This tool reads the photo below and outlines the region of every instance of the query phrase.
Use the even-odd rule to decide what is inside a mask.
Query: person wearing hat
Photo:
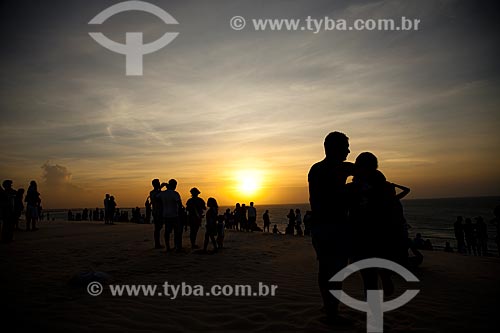
[[[12,180],[4,180],[2,184],[3,190],[1,193],[1,206],[2,214],[1,214],[3,222],[2,225],[2,229],[1,240],[5,243],[13,241],[13,233],[15,222],[15,202],[17,191],[12,188]]]
[[[204,211],[206,210],[206,206],[205,201],[198,195],[202,193],[194,186],[190,191],[192,197],[186,201],[186,209],[188,216],[188,223],[190,226],[190,238],[192,249],[198,248],[196,242],[197,234],[201,225],[202,220],[204,216]]]

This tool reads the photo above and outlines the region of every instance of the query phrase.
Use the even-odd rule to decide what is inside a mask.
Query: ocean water
[[[457,215],[466,218],[472,218],[474,223],[474,217],[482,216],[488,227],[489,239],[493,245],[496,234],[496,226],[491,222],[494,217],[493,211],[496,206],[500,204],[500,197],[474,197],[470,198],[431,199],[411,200],[402,200],[407,221],[412,227],[411,231],[422,233],[423,237],[438,239],[454,239],[453,224],[456,220]]]
[[[473,197],[469,198],[420,199],[402,200],[407,221],[411,228],[409,231],[411,237],[414,237],[416,233],[421,233],[424,239],[429,238],[435,247],[443,247],[448,240],[455,249],[456,246],[453,229],[453,224],[456,220],[456,216],[460,216],[473,218],[479,216],[483,217],[488,226],[489,239],[488,244],[488,248],[495,251],[497,247],[494,241],[496,233],[496,226],[490,221],[494,218],[493,211],[496,206],[500,204],[500,197]],[[256,204],[257,214],[257,223],[262,226],[262,215],[268,208],[272,225],[277,224],[280,231],[284,231],[288,221],[286,217],[290,209],[300,209],[303,217],[306,211],[310,209],[309,204],[260,205]],[[67,210],[49,210],[51,218],[58,220],[65,220],[67,216]],[[219,210],[221,214],[228,208],[234,209],[234,207],[221,206]],[[73,213],[81,212],[82,209],[72,209]],[[131,208],[124,208],[124,210],[131,211]]]

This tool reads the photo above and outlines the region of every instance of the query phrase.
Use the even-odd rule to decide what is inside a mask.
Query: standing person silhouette
[[[153,179],[152,182],[153,190],[151,190],[149,196],[151,204],[151,212],[153,220],[154,228],[154,237],[155,249],[162,249],[160,238],[161,229],[163,228],[162,209],[162,205],[161,201],[158,197],[158,195],[161,191],[161,185],[159,179]]]
[[[346,199],[346,179],[353,174],[354,164],[345,161],[349,153],[349,138],[342,132],[332,132],[327,135],[324,142],[325,158],[311,167],[308,175],[310,202],[312,213],[311,228],[312,242],[319,262],[318,283],[324,305],[323,309],[327,316],[327,321],[335,322],[342,318],[338,316],[338,309],[339,301],[330,293],[329,289],[342,289],[342,282],[330,283],[329,279],[342,269],[347,266],[349,253],[348,248],[347,204]]]
[[[304,235],[309,236],[310,236],[311,233],[310,228],[311,228],[312,212],[308,210],[304,216],[303,218],[304,228]]]
[[[256,226],[257,211],[255,207],[254,206],[254,202],[250,202],[250,206],[247,208],[248,214],[248,228],[246,228],[251,230],[249,231],[253,231],[256,230],[257,224]]]
[[[241,231],[242,231],[242,223],[241,212],[241,208],[240,203],[236,203],[234,211],[234,217],[235,229]]]
[[[151,202],[150,197],[148,196],[145,202],[145,218],[144,223],[146,224],[150,224],[151,222],[152,205]]]
[[[268,211],[267,209],[263,215],[264,228],[263,231],[265,232],[267,228],[267,232],[270,232],[270,230],[269,230],[271,222],[270,223],[269,209]]]
[[[297,232],[297,236],[303,236],[303,233],[301,225],[302,223],[302,218],[300,209],[296,209],[295,212],[295,227]]]
[[[352,235],[351,244],[351,256],[354,261],[375,257],[395,261],[403,260],[402,255],[404,243],[402,237],[404,230],[404,218],[402,207],[395,209],[398,202],[395,186],[391,183],[387,182],[386,178],[378,168],[378,158],[370,152],[363,152],[356,158],[355,167],[355,175],[352,182],[347,185],[349,193],[349,221]],[[385,294],[389,295],[393,293],[394,287],[388,271],[375,268],[361,269],[365,294],[366,296],[368,290],[374,290],[378,288],[378,276],[382,281]],[[406,188],[398,185],[403,191],[400,195],[404,194]]]
[[[217,236],[217,230],[218,210],[218,206],[217,202],[215,198],[210,197],[207,201],[208,210],[206,216],[206,227],[203,252],[207,252],[208,245],[210,240],[212,241],[214,252],[217,252],[218,246],[215,236]]]
[[[241,223],[240,230],[249,231],[247,213],[247,208],[245,204],[242,204],[240,208],[240,213]]]
[[[179,194],[176,190],[177,182],[175,179],[170,179],[167,185],[167,189],[158,193],[157,196],[161,201],[162,205],[162,215],[165,226],[165,235],[164,233],[166,250],[168,252],[171,250],[170,245],[170,235],[173,230],[174,236],[174,247],[176,252],[182,252],[182,227],[179,214],[182,206],[181,198]]]
[[[40,194],[37,189],[37,184],[35,181],[31,181],[29,186],[24,200],[26,203],[26,230],[28,231],[32,230],[33,231],[39,230],[36,226],[36,222],[38,221],[39,213],[39,207],[41,203]],[[31,224],[31,229],[29,228]]]
[[[115,200],[114,196],[110,196],[109,199],[108,205],[109,215],[110,219],[109,224],[114,224],[114,220],[119,221],[119,216],[117,213],[117,204]]]
[[[192,249],[197,249],[198,247],[196,243],[197,234],[201,225],[202,220],[204,216],[204,211],[206,210],[206,206],[205,201],[198,195],[202,193],[194,186],[190,191],[192,197],[186,201],[186,209],[188,216],[188,223],[190,227],[190,237],[191,245]]]
[[[110,203],[110,194],[105,194],[105,199],[103,200],[104,210],[104,220],[105,224],[109,224],[111,219],[110,218],[109,201]],[[69,218],[68,219],[69,221]]]
[[[288,221],[288,225],[285,231],[285,234],[294,235],[295,221],[295,219],[296,217],[293,209],[290,209],[289,213],[287,216],[289,223]]]

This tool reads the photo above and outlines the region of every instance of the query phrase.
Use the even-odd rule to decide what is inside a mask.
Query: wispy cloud
[[[14,33],[9,43],[11,52],[3,52],[0,86],[2,177],[13,175],[22,179],[41,177],[39,167],[47,159],[73,170],[72,182],[97,197],[107,187],[113,187],[130,205],[142,202],[152,176],[176,177],[185,182],[181,188],[202,184],[223,200],[232,200],[221,188],[235,170],[250,166],[265,171],[274,193],[271,200],[286,199],[289,188],[305,188],[308,167],[323,156],[322,140],[332,130],[344,130],[351,138],[352,159],[361,151],[372,151],[379,156],[382,169],[389,177],[411,185],[415,196],[467,195],[500,184],[499,159],[492,153],[500,142],[496,130],[500,122],[498,111],[499,66],[496,62],[499,48],[492,40],[491,27],[498,25],[488,14],[488,6],[452,0],[439,2],[359,1],[290,1],[154,2],[166,9],[179,20],[179,38],[166,48],[144,58],[145,77],[124,77],[124,58],[101,47],[88,37],[88,20],[105,7],[108,2],[61,2],[54,13],[52,7],[35,5],[29,13],[15,9],[3,24]],[[421,30],[413,32],[331,32],[311,33],[232,31],[227,23],[232,15],[243,15],[248,18],[279,17],[381,18],[406,16],[421,18]],[[170,28],[146,15],[125,14],[102,26],[103,31],[116,41],[123,41],[124,33],[132,29],[144,31],[146,38],[152,40]],[[449,165],[460,165],[461,170],[478,170],[478,160],[488,160],[479,173],[463,173],[464,177],[473,177],[476,185],[459,186],[460,171],[450,179]],[[445,179],[437,186],[430,185],[422,175]],[[23,28],[13,30],[14,19],[19,19]],[[301,190],[298,197],[307,202],[307,193]]]

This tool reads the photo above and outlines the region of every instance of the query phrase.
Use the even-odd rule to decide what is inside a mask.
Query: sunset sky
[[[500,195],[500,82],[499,11],[494,1],[170,1],[150,0],[173,16],[180,24],[167,25],[153,15],[135,11],[116,15],[97,28],[87,24],[98,12],[120,1],[7,1],[1,1],[2,50],[0,84],[1,140],[0,179],[12,179],[15,187],[27,187],[31,178],[38,181],[44,208],[93,207],[101,204],[105,193],[114,194],[120,207],[143,206],[152,178],[177,179],[184,202],[192,186],[200,188],[202,197],[214,196],[222,204],[253,201],[259,204],[308,202],[307,173],[311,165],[323,158],[323,139],[330,131],[339,130],[349,135],[351,147],[350,162],[362,151],[371,151],[379,157],[379,166],[389,180],[410,186],[412,198]],[[402,16],[421,19],[420,31],[272,31],[232,30],[228,23],[235,14],[250,18],[398,18]],[[87,33],[100,30],[109,38],[123,44],[126,32],[143,32],[146,43],[157,39],[168,31],[179,32],[179,36],[165,48],[144,57],[144,76],[125,76],[125,57],[101,47]]]

